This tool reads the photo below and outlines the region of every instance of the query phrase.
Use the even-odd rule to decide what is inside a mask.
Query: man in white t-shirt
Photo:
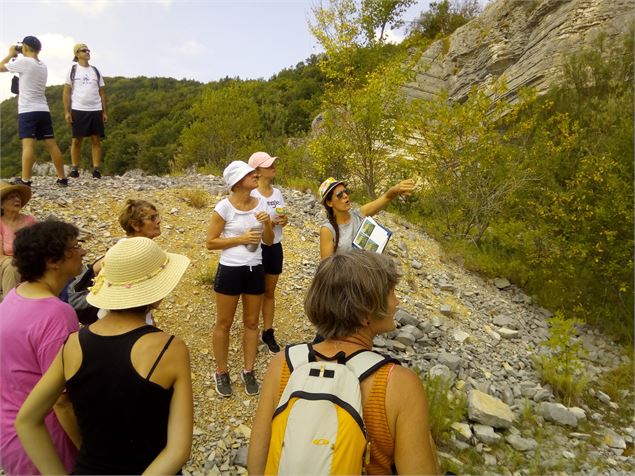
[[[65,112],[65,119],[72,127],[71,159],[72,167],[69,176],[74,178],[79,177],[79,166],[81,158],[81,145],[84,137],[90,137],[93,169],[92,176],[97,179],[101,178],[100,168],[102,149],[101,141],[105,136],[104,125],[108,120],[106,95],[104,89],[105,84],[102,76],[97,68],[89,64],[90,52],[86,44],[80,43],[74,46],[74,57],[73,61],[77,63],[68,71],[63,91],[63,101]]]
[[[18,116],[18,123],[19,135],[22,145],[22,164],[21,177],[14,179],[13,184],[31,185],[32,168],[35,160],[35,153],[36,141],[41,140],[50,155],[56,170],[58,178],[56,183],[60,186],[67,186],[68,182],[64,175],[63,156],[55,141],[51,117],[45,94],[46,83],[48,74],[46,65],[39,60],[38,55],[41,49],[41,43],[35,36],[27,36],[23,40],[21,45],[12,45],[7,56],[0,63],[0,72],[11,72],[19,75]],[[17,57],[20,52],[23,57]]]

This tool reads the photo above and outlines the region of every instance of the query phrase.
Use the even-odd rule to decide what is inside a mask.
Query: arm
[[[191,375],[191,369],[188,348],[180,338],[175,338],[170,350],[176,354],[174,358],[175,364],[176,376],[173,387],[174,391],[170,405],[166,446],[146,469],[143,474],[157,474],[161,475],[176,474],[189,459],[192,444],[193,424],[193,401]]]
[[[328,257],[334,255],[334,245],[332,232],[326,227],[322,226],[320,229],[320,255],[321,261]]]
[[[395,450],[394,457],[398,474],[440,474],[438,464],[436,450],[430,432],[428,421],[428,406],[422,383],[415,373],[403,367],[395,366],[387,390],[386,401],[387,417],[394,422],[394,444]]]
[[[262,235],[261,232],[255,231],[254,232],[248,231],[238,236],[230,238],[224,238],[220,236],[225,226],[225,222],[221,216],[215,211],[213,211],[207,233],[206,246],[208,250],[221,250],[233,247],[234,246],[259,243]]]
[[[6,68],[6,64],[12,59],[18,55],[18,54],[15,48],[15,45],[11,45],[9,49],[9,53],[8,54],[5,58],[0,61],[0,72],[7,72],[10,71]]]
[[[63,392],[54,404],[53,409],[60,424],[77,449],[79,449],[81,445],[81,435],[72,404],[67,394]]]
[[[106,123],[108,122],[107,101],[104,87],[100,87],[99,90],[99,94],[101,99],[102,107],[102,112],[103,122]]]
[[[25,451],[38,470],[43,474],[67,474],[64,466],[55,448],[45,425],[44,418],[62,394],[65,384],[60,351],[48,370],[33,389],[22,406],[16,418],[15,425],[17,433]]]
[[[415,182],[411,178],[400,182],[392,187],[385,193],[375,200],[360,207],[360,213],[364,216],[372,216],[382,210],[396,197],[402,195],[408,195],[415,189]]]
[[[65,84],[63,88],[63,95],[64,117],[66,122],[70,124],[72,123],[71,106],[71,92],[72,94],[71,85]]]
[[[247,459],[248,471],[249,475],[260,475],[264,474],[268,452],[271,434],[271,423],[278,401],[278,394],[281,371],[284,360],[284,352],[279,352],[272,360],[266,373],[264,378],[259,401],[253,423]]]
[[[262,236],[262,240],[266,245],[271,246],[273,242],[274,236],[273,225],[269,213],[265,211],[260,212],[256,215],[256,219],[264,225]]]

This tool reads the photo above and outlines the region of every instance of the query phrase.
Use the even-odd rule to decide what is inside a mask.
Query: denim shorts
[[[251,294],[256,295],[263,294],[265,289],[263,265],[251,266],[227,266],[219,263],[214,283],[214,291],[220,294],[230,295]]]
[[[50,112],[46,111],[35,111],[18,114],[19,139],[35,139],[40,140],[49,139],[54,137],[53,127]]]

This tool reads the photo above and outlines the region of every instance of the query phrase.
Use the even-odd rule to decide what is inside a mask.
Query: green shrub
[[[202,189],[198,188],[186,188],[179,191],[179,196],[191,206],[198,209],[203,208],[208,205],[210,197],[208,192]]]
[[[431,432],[435,442],[445,442],[449,441],[451,424],[455,422],[459,422],[463,420],[467,413],[467,400],[466,396],[463,392],[451,390],[451,383],[444,378],[440,376],[431,377],[427,375],[422,379],[428,401],[429,415],[429,424]]]
[[[550,384],[555,394],[562,398],[567,405],[577,401],[587,386],[588,381],[581,358],[585,352],[581,342],[575,335],[575,325],[582,323],[576,319],[566,319],[561,312],[557,312],[554,316],[549,319],[550,326],[550,338],[541,344],[547,351],[533,360],[543,381]]]

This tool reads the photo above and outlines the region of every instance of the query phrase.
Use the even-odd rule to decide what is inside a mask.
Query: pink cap
[[[268,153],[260,151],[262,152],[256,152],[251,155],[248,161],[248,165],[254,169],[259,167],[266,168],[270,167],[278,157],[271,157]]]

